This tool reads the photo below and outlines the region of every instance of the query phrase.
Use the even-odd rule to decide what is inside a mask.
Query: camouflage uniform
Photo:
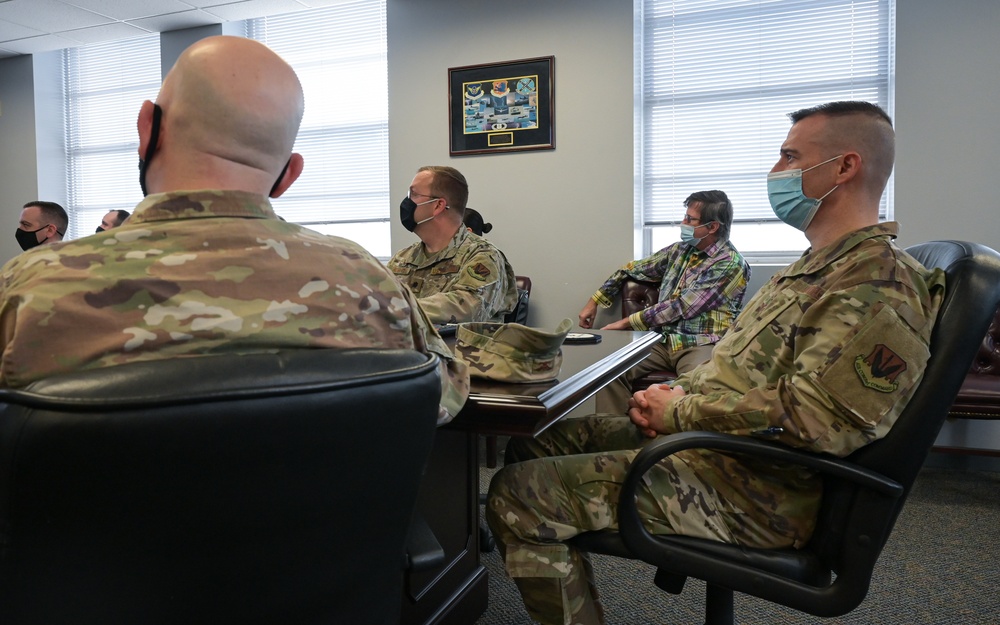
[[[194,191],[149,195],[124,226],[76,240],[38,247],[14,258],[0,270],[0,328],[3,342],[0,385],[20,388],[35,380],[58,373],[138,361],[226,352],[258,352],[276,348],[409,348],[440,355],[443,391],[441,423],[457,414],[468,395],[468,371],[434,330],[412,297],[375,258],[351,241],[323,235],[276,218],[266,197],[235,191]]]
[[[755,296],[715,348],[712,359],[676,380],[689,394],[668,404],[665,417],[670,431],[709,430],[742,435],[769,432],[786,445],[843,456],[885,435],[907,402],[925,369],[931,330],[944,294],[944,274],[928,271],[891,243],[898,226],[888,223],[857,230],[828,247],[808,253],[776,275]],[[517,583],[531,615],[542,623],[600,623],[600,606],[585,557],[562,542],[583,531],[616,528],[619,486],[642,441],[626,418],[590,418],[560,423],[536,441],[512,441],[508,449],[508,465],[495,476],[489,495],[487,518],[506,554],[506,568]],[[821,480],[811,472],[794,467],[715,452],[688,450],[666,459],[649,473],[638,506],[652,532],[685,534],[756,547],[801,547],[812,534],[821,491]]]
[[[503,321],[504,314],[513,310],[517,302],[517,291],[514,273],[502,252],[486,240],[469,232],[462,226],[446,248],[429,256],[423,243],[419,242],[395,254],[388,264],[389,269],[412,290],[421,306],[434,323],[447,323]]]

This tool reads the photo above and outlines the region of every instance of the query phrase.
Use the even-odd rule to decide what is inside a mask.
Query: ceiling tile
[[[54,35],[43,35],[41,36],[4,42],[2,47],[21,54],[31,54],[73,47],[79,45],[77,42]]]
[[[67,4],[118,20],[131,20],[168,13],[174,13],[190,9],[192,4],[178,0],[61,0]]]
[[[206,11],[227,21],[234,21],[255,18],[267,15],[268,16],[279,15],[304,10],[306,6],[294,0],[243,0],[245,1],[206,7]]]
[[[45,34],[44,32],[17,24],[12,23],[4,20],[0,20],[0,41],[23,38]]]
[[[128,22],[142,28],[156,32],[165,32],[180,29],[221,23],[221,19],[200,10],[190,10],[177,13],[133,20]]]
[[[60,36],[74,41],[80,44],[85,44],[110,41],[127,39],[150,34],[150,31],[122,22],[117,22],[109,24],[87,28],[61,32]]]
[[[6,3],[0,3],[0,20],[5,20],[49,33],[54,33],[63,30],[93,26],[114,21],[109,18],[54,0],[12,0]]]

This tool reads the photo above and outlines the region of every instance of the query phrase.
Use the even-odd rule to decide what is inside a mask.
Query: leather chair
[[[990,326],[984,336],[977,353],[948,415],[953,418],[984,419],[1000,419],[1000,308],[998,308]]]
[[[967,369],[963,364],[971,361],[1000,301],[1000,254],[984,246],[956,241],[937,241],[911,247],[909,251],[926,266],[944,268],[947,273],[947,294],[931,338],[931,359],[917,391],[887,436],[843,458],[809,453],[766,441],[712,432],[687,432],[664,437],[644,448],[637,456],[620,495],[619,532],[592,532],[575,537],[574,543],[584,550],[647,561],[658,568],[654,582],[667,592],[680,593],[687,576],[707,582],[706,625],[733,624],[733,591],[749,594],[818,616],[829,617],[846,614],[863,602],[870,584],[873,568],[918,473],[940,429]],[[804,549],[754,549],[682,536],[653,536],[642,526],[635,503],[636,490],[645,473],[664,457],[686,448],[702,448],[752,455],[807,467],[824,475],[824,493],[815,533]]]
[[[250,355],[216,355],[134,363],[48,378],[21,390],[0,390],[0,622],[7,625],[50,624],[263,624],[398,623],[402,598],[406,541],[421,478],[434,440],[440,393],[437,359],[412,350],[292,350]]]
[[[509,323],[513,322],[525,325],[527,324],[528,307],[531,289],[531,279],[525,276],[515,276],[518,300],[514,310],[505,315],[504,322]]]
[[[650,307],[659,302],[659,283],[626,279],[622,286],[621,297],[622,319]],[[671,370],[666,369],[658,371],[652,371],[632,381],[632,389],[633,393],[645,389],[654,384],[660,384],[668,382],[676,378],[677,374]]]

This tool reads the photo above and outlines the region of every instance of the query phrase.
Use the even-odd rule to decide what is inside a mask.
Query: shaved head
[[[893,167],[895,152],[895,136],[890,117],[877,105],[861,101],[847,101],[830,103],[788,114],[794,124],[808,117],[821,116],[824,120],[821,134],[815,138],[831,156],[848,152],[857,152],[865,165],[864,182],[866,191],[871,197],[879,198],[885,188]]]
[[[164,167],[179,171],[188,166],[196,176],[196,168],[232,176],[259,174],[263,180],[273,181],[279,174],[290,156],[303,114],[304,100],[301,84],[292,68],[267,46],[253,40],[229,36],[215,36],[200,40],[186,49],[165,78],[156,103],[163,109],[161,147],[173,156]]]

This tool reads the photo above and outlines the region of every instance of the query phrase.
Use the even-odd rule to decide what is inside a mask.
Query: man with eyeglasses
[[[656,330],[664,336],[647,358],[598,393],[595,400],[597,413],[625,414],[633,381],[652,371],[671,370],[679,374],[687,372],[710,358],[712,347],[732,324],[741,309],[750,273],[750,266],[728,239],[734,210],[724,191],[712,190],[692,193],[684,201],[685,213],[681,228],[681,241],[670,245],[645,258],[628,263],[612,274],[591,298],[579,314],[579,325],[584,328],[592,328],[598,307],[610,307],[627,279],[660,283],[657,303],[643,310],[604,326],[604,330]]]
[[[45,201],[33,201],[25,204],[19,218],[19,226],[15,234],[16,239],[22,250],[26,251],[40,245],[58,242],[62,240],[68,226],[68,217],[66,211],[58,203]]]
[[[514,272],[503,253],[488,241],[469,232],[463,222],[469,192],[466,178],[454,168],[443,166],[426,166],[420,168],[411,182],[407,196],[400,204],[400,220],[404,227],[418,236],[420,241],[396,253],[387,265],[398,279],[412,290],[424,311],[433,323],[498,322],[515,307],[518,300]]]

